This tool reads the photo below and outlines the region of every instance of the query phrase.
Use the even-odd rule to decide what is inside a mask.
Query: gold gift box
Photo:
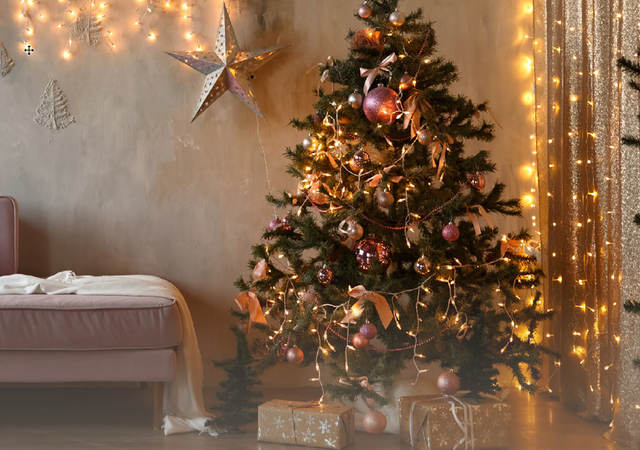
[[[477,400],[438,395],[403,397],[398,400],[400,429],[402,440],[418,450],[434,450],[460,448],[473,448],[477,449],[498,448],[504,448],[508,446],[508,433],[511,409],[508,404],[492,398],[483,398]]]
[[[258,440],[265,442],[291,444],[303,446],[336,449],[341,449],[352,444],[355,430],[355,417],[353,409],[342,405],[313,402],[300,402],[280,400],[273,400],[258,406]]]

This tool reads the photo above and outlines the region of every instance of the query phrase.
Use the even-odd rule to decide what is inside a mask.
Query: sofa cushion
[[[159,349],[179,346],[182,338],[182,330],[178,307],[174,300],[157,297],[128,296],[46,295],[0,295],[0,350],[110,350],[133,349]]]
[[[151,350],[64,351],[0,351],[0,383],[40,383],[93,382],[129,382],[133,381],[150,382],[164,382],[174,380],[176,372],[176,353],[172,348]]]

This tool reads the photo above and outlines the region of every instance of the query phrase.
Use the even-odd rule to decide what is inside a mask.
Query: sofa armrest
[[[0,276],[17,273],[18,269],[18,212],[17,203],[13,198],[5,196],[0,196]]]

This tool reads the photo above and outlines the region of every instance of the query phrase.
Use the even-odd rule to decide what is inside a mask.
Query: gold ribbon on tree
[[[491,228],[495,228],[495,227],[490,217],[485,209],[482,205],[477,204],[470,206],[466,213],[473,225],[475,232],[476,236],[479,236],[481,233],[481,229],[480,224],[478,219],[478,215],[480,215]],[[471,209],[476,209],[479,214],[477,214],[471,211]]]
[[[383,326],[386,330],[393,318],[393,314],[385,297],[373,291],[368,291],[364,286],[360,285],[349,290],[348,294],[352,297],[358,299],[358,300],[349,310],[342,321],[342,323],[349,323],[355,321],[355,319],[361,315],[365,304],[368,301],[373,303]]]
[[[366,95],[370,89],[376,77],[382,72],[391,73],[389,66],[397,60],[397,57],[395,53],[388,56],[376,67],[369,69],[364,68],[360,68],[361,77],[366,77],[363,90],[364,94]]]
[[[507,252],[509,252],[519,256],[528,256],[524,250],[522,241],[517,240],[509,239],[505,236],[501,241],[500,245],[500,249],[501,257],[504,257]]]
[[[421,107],[431,108],[429,104],[426,100],[418,101],[419,92],[415,91],[406,99],[403,105],[404,115],[404,119],[403,128],[406,129],[411,125],[411,137],[414,138],[421,127]]]
[[[250,329],[253,322],[266,325],[267,322],[258,298],[254,291],[244,291],[234,298],[234,302],[240,311],[249,313],[249,322],[248,329]]]

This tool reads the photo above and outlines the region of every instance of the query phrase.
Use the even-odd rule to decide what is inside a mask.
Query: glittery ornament
[[[328,284],[332,282],[334,275],[333,271],[328,267],[324,266],[318,271],[317,276],[318,281],[322,284]]]
[[[372,10],[370,6],[368,5],[366,1],[365,1],[358,11],[358,14],[361,18],[366,19],[370,18],[372,14]]]
[[[460,234],[458,227],[453,223],[451,222],[444,227],[443,227],[442,231],[442,235],[444,239],[450,242],[456,241],[459,238]]]
[[[388,208],[393,205],[394,201],[394,199],[393,195],[389,192],[385,190],[383,191],[378,191],[377,195],[376,196],[376,200],[379,206],[383,208]]]
[[[406,73],[404,74],[403,74],[399,81],[399,89],[402,90],[406,90],[413,86],[414,80],[414,79],[410,74]]]
[[[431,143],[432,139],[431,133],[426,129],[422,129],[418,130],[416,134],[419,143],[425,146],[429,145]]]
[[[280,218],[276,217],[269,222],[268,227],[269,231],[271,231],[272,232],[277,230],[281,226],[282,222]]]
[[[349,162],[349,166],[353,172],[358,172],[365,168],[370,162],[370,157],[368,153],[361,149],[356,151],[353,156]]]
[[[368,120],[374,123],[381,124],[390,124],[396,119],[400,112],[398,104],[398,94],[393,90],[383,86],[379,86],[369,91],[365,97],[363,104],[363,110]]]
[[[374,434],[378,434],[383,433],[385,429],[387,424],[387,420],[385,416],[381,412],[374,410],[369,410],[363,418],[362,424],[364,429],[367,433]]]
[[[307,150],[313,150],[317,147],[318,143],[318,141],[316,137],[309,134],[310,135],[303,139],[302,144],[303,148]]]
[[[376,326],[371,323],[367,322],[361,326],[359,330],[359,334],[366,338],[370,340],[374,339],[377,335],[377,330]]]
[[[357,92],[353,92],[355,93],[350,94],[348,98],[348,102],[351,107],[355,109],[357,109],[361,108],[363,102],[363,98],[361,94]]]
[[[279,46],[251,52],[241,50],[238,44],[225,3],[223,7],[218,30],[216,43],[213,51],[193,51],[167,52],[168,55],[187,65],[206,76],[204,85],[199,101],[192,118],[192,122],[228,90],[230,91],[256,113],[262,117],[257,105],[254,92],[250,82],[253,77],[253,73],[276,54],[280,50]]]
[[[386,268],[391,263],[390,249],[387,244],[374,238],[370,237],[358,242],[355,252],[358,265],[361,271],[368,271],[373,263],[377,262]]]
[[[396,10],[392,12],[389,16],[389,22],[393,25],[397,27],[398,27],[402,26],[405,22],[405,15],[396,9]]]
[[[455,395],[460,389],[460,380],[458,376],[454,373],[450,371],[446,371],[438,376],[437,381],[437,386],[441,393],[449,395]]]
[[[360,333],[357,333],[353,335],[352,340],[353,346],[358,349],[363,349],[368,347],[369,345],[369,339],[368,339]]]
[[[422,256],[416,260],[413,266],[414,269],[418,274],[425,275],[429,272],[430,268],[430,264],[429,260],[424,256]]]
[[[287,350],[286,355],[287,361],[292,364],[296,364],[297,365],[303,362],[304,358],[304,354],[300,348],[296,347],[292,347]]]
[[[486,185],[486,181],[485,176],[481,173],[476,172],[469,177],[469,184],[474,188],[478,190],[480,190],[484,189]]]

